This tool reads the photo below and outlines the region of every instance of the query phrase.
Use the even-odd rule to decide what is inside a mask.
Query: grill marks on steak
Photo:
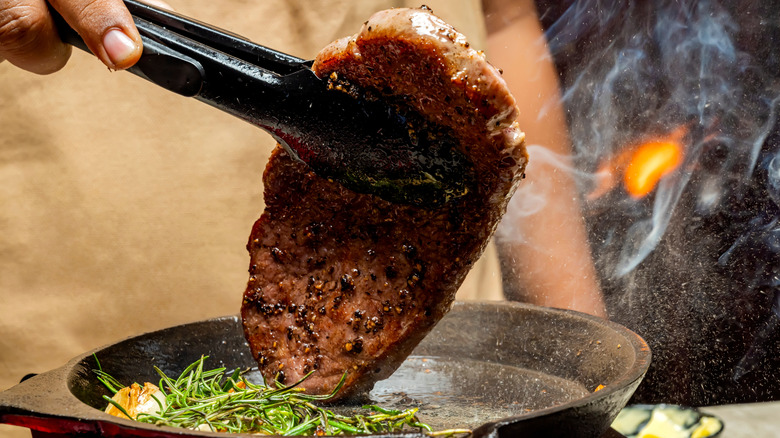
[[[318,177],[303,164],[293,160],[279,147],[274,151],[264,174],[266,210],[253,227],[248,246],[252,261],[249,280],[242,306],[245,335],[265,377],[289,384],[316,370],[303,384],[310,392],[329,393],[347,371],[345,387],[337,398],[368,390],[376,381],[389,376],[450,307],[459,286],[489,240],[526,163],[522,132],[517,128],[515,104],[498,72],[486,62],[483,55],[469,47],[462,35],[424,9],[394,9],[374,14],[356,36],[334,42],[319,54],[313,68],[322,77],[346,81],[422,114],[430,123],[450,130],[456,137],[459,150],[470,159],[477,181],[464,197],[434,209],[394,204],[371,195],[355,193],[334,182]]]

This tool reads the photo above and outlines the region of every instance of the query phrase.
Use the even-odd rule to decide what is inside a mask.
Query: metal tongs
[[[382,99],[372,98],[352,87],[349,93],[335,89],[311,70],[311,62],[255,44],[240,36],[192,19],[133,0],[124,0],[143,39],[144,47],[140,60],[129,71],[175,93],[199,100],[266,130],[295,158],[305,163],[319,175],[339,182],[355,191],[374,194],[394,202],[423,206],[436,206],[467,193],[470,183],[465,158],[456,151],[454,140],[445,130],[428,125],[419,114],[402,110]],[[62,40],[89,53],[86,43],[53,11]]]

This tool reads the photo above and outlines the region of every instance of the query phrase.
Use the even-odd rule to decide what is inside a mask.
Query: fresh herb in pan
[[[362,406],[365,413],[345,416],[316,405],[316,402],[327,399],[341,389],[343,377],[331,395],[308,395],[298,386],[305,378],[289,387],[276,382],[274,386],[250,383],[244,376],[246,371],[237,370],[226,376],[226,368],[203,370],[207,356],[203,356],[184,370],[178,378],[171,378],[155,367],[161,378],[158,386],[147,383],[142,386],[136,383],[126,387],[104,371],[98,361],[97,378],[114,394],[114,398],[103,396],[109,403],[106,412],[121,417],[132,418],[139,422],[208,431],[278,435],[344,435],[394,432],[404,430],[420,430],[431,436],[448,436],[471,433],[466,429],[454,429],[435,431],[416,417],[417,408],[402,410],[387,409],[373,405]]]

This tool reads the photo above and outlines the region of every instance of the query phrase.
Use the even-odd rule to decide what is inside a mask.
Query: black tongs
[[[440,129],[426,124],[419,114],[403,110],[380,99],[371,98],[352,86],[349,93],[330,87],[328,78],[320,79],[311,69],[311,62],[255,44],[242,37],[195,20],[133,0],[124,0],[143,39],[144,49],[140,60],[129,71],[175,93],[200,100],[268,131],[292,156],[305,163],[321,176],[338,181],[355,191],[374,194],[394,202],[425,206],[436,206],[468,192],[467,162],[455,149],[453,137]],[[54,12],[62,40],[74,46],[89,51],[82,39]]]

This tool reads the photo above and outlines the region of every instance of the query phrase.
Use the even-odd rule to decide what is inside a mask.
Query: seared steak
[[[499,73],[450,26],[424,9],[391,9],[372,15],[357,35],[334,42],[319,54],[313,67],[320,77],[330,77],[338,87],[344,81],[421,114],[430,124],[451,132],[459,152],[466,156],[475,176],[467,194],[446,204],[427,208],[394,204],[371,195],[354,193],[335,182],[320,178],[277,146],[264,173],[266,209],[254,226],[247,246],[251,256],[250,277],[242,305],[245,335],[265,377],[290,384],[315,371],[303,384],[311,393],[330,393],[346,371],[346,383],[338,398],[370,389],[375,381],[388,377],[449,309],[460,284],[490,238],[525,167],[524,134],[517,128],[515,103]]]

